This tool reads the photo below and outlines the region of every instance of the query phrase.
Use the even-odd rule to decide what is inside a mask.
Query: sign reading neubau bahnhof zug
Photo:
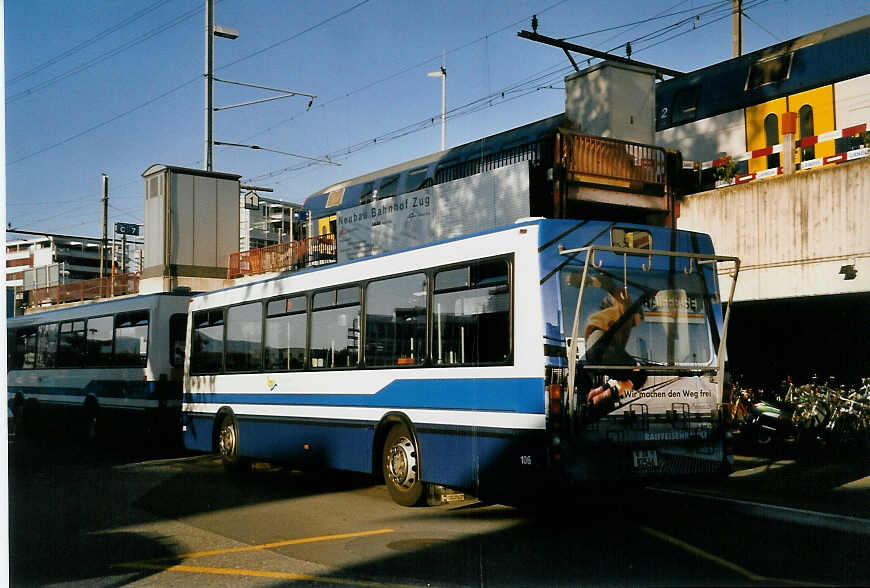
[[[420,244],[476,232],[512,223],[517,219],[529,216],[529,175],[528,162],[522,162],[469,177],[440,184],[417,191],[377,200],[367,204],[338,211],[338,260],[342,261],[415,246]]]

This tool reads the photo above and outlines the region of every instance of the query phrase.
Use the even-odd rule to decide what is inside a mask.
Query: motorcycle
[[[760,401],[752,404],[746,419],[742,433],[756,445],[760,448],[768,448],[782,444],[788,438],[793,436],[794,432],[792,408],[787,405],[769,401]]]

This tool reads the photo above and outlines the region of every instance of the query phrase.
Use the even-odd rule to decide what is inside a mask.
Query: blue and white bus
[[[395,502],[411,506],[425,500],[427,484],[437,484],[485,495],[493,490],[556,478],[597,481],[667,475],[713,473],[728,465],[717,414],[721,401],[725,324],[718,290],[717,265],[735,260],[715,256],[709,236],[664,228],[595,221],[529,219],[513,225],[386,254],[285,274],[195,296],[191,299],[184,381],[183,427],[186,448],[219,453],[228,469],[245,468],[253,459],[381,474]]]
[[[160,441],[167,441],[166,435],[178,435],[181,401],[181,381],[189,292],[173,294],[156,294],[125,297],[34,313],[7,319],[7,375],[8,401],[15,418],[16,432],[29,433],[46,418],[58,417],[80,427],[86,439],[93,439],[99,430],[123,419],[126,424],[136,421]]]

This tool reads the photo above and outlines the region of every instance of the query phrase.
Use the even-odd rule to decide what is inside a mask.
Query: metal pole
[[[445,150],[446,146],[446,67],[442,76],[442,100],[441,131],[441,151]]]
[[[102,180],[102,236],[100,250],[100,278],[102,279],[104,276],[105,249],[107,245],[107,230],[108,194],[108,178],[106,174],[102,174],[101,178]],[[102,280],[101,283],[101,290],[100,294],[102,297]]]
[[[214,0],[206,0],[206,32],[205,55],[206,64],[205,85],[205,150],[204,159],[206,171],[213,171],[213,145],[214,141],[213,134],[213,99],[214,41]]]
[[[443,54],[441,71],[442,75],[442,100],[441,131],[441,149],[443,152],[446,148],[446,79],[447,75],[446,64],[446,54]]]
[[[742,19],[742,12],[743,4],[742,0],[732,0],[732,47],[733,57],[740,57],[743,53],[743,42]]]

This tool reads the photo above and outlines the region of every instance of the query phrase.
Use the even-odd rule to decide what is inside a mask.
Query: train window
[[[357,367],[359,360],[360,316],[359,287],[351,287],[317,293],[314,297],[314,309],[312,313],[311,328],[310,360],[312,368],[340,368]]]
[[[77,320],[63,323],[60,325],[60,329],[58,345],[58,355],[56,363],[57,367],[82,367],[84,364],[84,353],[86,338],[85,320]]]
[[[142,366],[146,365],[148,335],[149,315],[148,311],[139,311],[120,314],[115,317],[115,328],[114,333],[115,341],[114,360],[118,365],[133,366]]]
[[[270,371],[281,371],[303,369],[304,365],[307,330],[306,297],[302,295],[274,300],[268,303],[265,336],[265,370]]]
[[[420,365],[425,359],[427,288],[426,275],[421,273],[386,279],[370,283],[366,289],[366,365],[373,366]]]
[[[771,113],[764,118],[764,127],[766,143],[766,146],[771,146],[779,143],[779,124],[778,115]],[[769,169],[779,167],[780,163],[780,155],[777,153],[767,155],[767,168]]]
[[[397,194],[398,183],[399,175],[394,175],[383,179],[380,182],[377,194],[377,198],[380,199],[393,196]]]
[[[473,263],[469,268],[470,284],[466,288],[436,293],[433,300],[433,337],[432,352],[437,365],[474,365],[503,363],[509,359],[510,349],[510,290],[508,280],[508,265],[505,259]]]
[[[219,373],[222,369],[223,345],[223,310],[200,311],[193,314],[193,323],[191,345],[190,372],[196,374]]]
[[[458,159],[453,158],[442,162],[437,165],[435,172],[434,184],[439,184],[459,178],[458,177]]]
[[[360,205],[366,204],[372,202],[373,198],[374,190],[374,182],[366,182],[362,187],[359,201]]]
[[[674,96],[672,107],[672,123],[677,124],[695,120],[697,111],[698,91],[698,86],[680,89]]]
[[[406,178],[405,187],[405,192],[413,192],[427,187],[428,183],[428,168],[425,167],[409,171]]]
[[[745,89],[749,91],[768,84],[780,82],[789,78],[792,63],[793,53],[787,54],[760,60],[751,65],[749,70]]]
[[[814,128],[813,111],[812,106],[805,104],[798,110],[798,118],[800,138],[809,137],[814,135]],[[811,145],[801,148],[801,161],[811,160],[815,158],[815,146]]]
[[[328,208],[338,206],[341,204],[344,196],[345,191],[344,187],[339,189],[335,190],[328,193],[327,201],[325,206]]]
[[[42,324],[38,328],[38,341],[36,363],[36,368],[54,368],[57,350],[58,330],[58,323]]]

